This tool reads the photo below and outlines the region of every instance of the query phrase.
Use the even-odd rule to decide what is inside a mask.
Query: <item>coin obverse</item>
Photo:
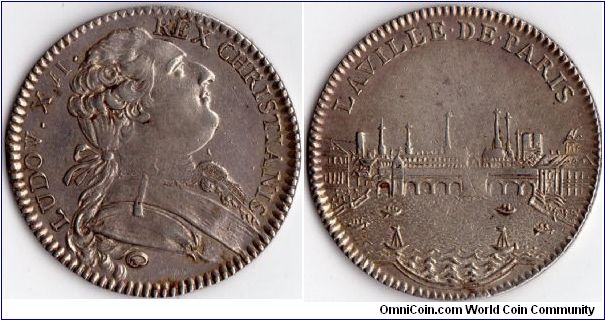
[[[594,197],[600,165],[600,130],[595,104],[578,70],[557,44],[535,27],[509,15],[489,10],[465,7],[439,7],[419,10],[399,17],[380,26],[365,37],[345,56],[327,82],[314,111],[309,138],[309,167],[313,196],[323,221],[340,248],[360,268],[385,285],[421,297],[447,300],[489,296],[523,283],[552,263],[571,243],[585,219]]]
[[[10,117],[6,143],[10,178],[20,208],[31,229],[47,250],[68,268],[98,286],[124,294],[147,297],[164,297],[187,293],[225,279],[252,261],[269,243],[283,222],[291,203],[297,179],[300,155],[297,121],[287,91],[270,63],[251,41],[237,31],[213,17],[187,9],[159,7],[141,7],[107,14],[82,25],[63,37],[42,56],[25,80]]]

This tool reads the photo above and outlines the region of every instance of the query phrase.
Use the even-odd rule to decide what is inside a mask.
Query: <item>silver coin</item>
[[[10,179],[20,208],[31,229],[47,250],[68,268],[98,286],[129,295],[149,297],[173,296],[211,285],[230,276],[252,261],[269,243],[283,222],[291,204],[299,168],[299,139],[296,118],[287,92],[273,67],[253,43],[233,28],[210,16],[187,9],[160,7],[142,7],[106,14],[75,29],[46,51],[27,77],[11,114],[6,139]]]
[[[328,81],[315,108],[309,136],[309,168],[313,195],[322,219],[337,244],[354,263],[382,283],[407,293],[432,299],[462,299],[492,295],[523,283],[551,264],[571,243],[585,219],[593,200],[601,162],[600,131],[596,109],[588,88],[574,64],[548,36],[525,21],[491,10],[463,7],[439,7],[419,10],[389,21],[368,34],[342,60]]]

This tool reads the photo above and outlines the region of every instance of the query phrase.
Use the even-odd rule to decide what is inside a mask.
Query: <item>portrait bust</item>
[[[81,260],[103,266],[118,278],[123,278],[129,268],[142,268],[149,262],[148,250],[158,250],[186,256],[196,263],[210,262],[226,253],[236,255],[245,252],[245,244],[258,237],[259,220],[246,206],[247,200],[242,188],[232,179],[226,169],[210,160],[195,164],[192,155],[201,150],[213,137],[220,123],[219,115],[211,109],[211,87],[215,75],[201,63],[191,60],[183,50],[171,42],[155,38],[142,27],[112,31],[88,50],[71,83],[72,94],[68,103],[68,111],[76,120],[85,142],[76,147],[74,158],[76,163],[65,173],[64,184],[83,187],[68,237],[69,246]]]

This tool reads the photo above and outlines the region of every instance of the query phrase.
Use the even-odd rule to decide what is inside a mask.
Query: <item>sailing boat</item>
[[[510,245],[509,241],[508,240],[507,230],[505,226],[501,226],[503,227],[498,227],[497,230],[500,231],[500,234],[495,245],[491,246],[495,249],[500,252],[507,253],[511,253],[517,246],[516,242],[514,245]]]
[[[408,245],[404,245],[400,229],[400,226],[391,226],[392,231],[393,229],[393,234],[389,243],[384,243],[385,246],[390,249],[395,250],[402,250],[408,247]]]

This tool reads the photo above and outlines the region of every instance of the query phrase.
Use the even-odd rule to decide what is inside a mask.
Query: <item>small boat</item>
[[[389,205],[384,209],[380,211],[385,218],[391,216],[398,216],[402,213],[402,209],[394,205]]]
[[[370,196],[371,190],[366,190],[368,191],[364,194],[355,199],[352,199],[351,203],[350,201],[350,207],[354,210],[358,208],[364,203],[371,198]]]
[[[507,216],[516,212],[518,210],[512,204],[508,203],[504,204],[503,204],[497,208],[496,209],[497,212],[505,216]]]
[[[348,226],[355,228],[359,230],[364,230],[371,224],[368,222],[364,220],[366,219],[360,218],[354,218],[350,223],[349,221]]]
[[[534,235],[547,234],[551,234],[551,236],[554,232],[554,230],[549,224],[545,223],[540,223],[535,226],[533,230],[534,230]]]

